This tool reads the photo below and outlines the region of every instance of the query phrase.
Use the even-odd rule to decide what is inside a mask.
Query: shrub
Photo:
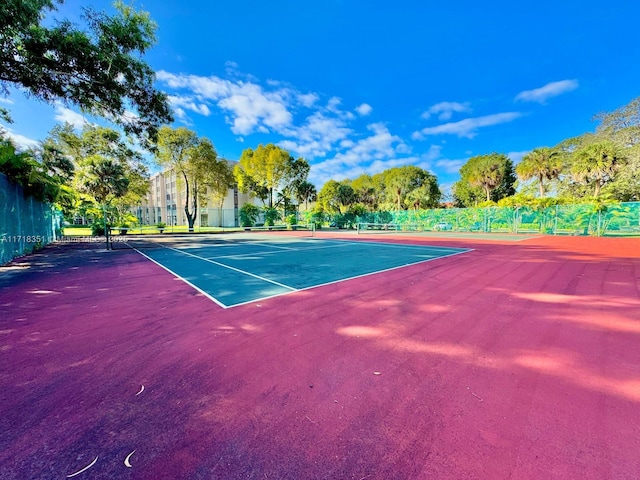
[[[265,217],[265,222],[264,222],[266,226],[270,226],[274,225],[275,221],[281,219],[279,212],[274,208],[266,208],[264,209]]]
[[[295,225],[297,222],[297,215],[294,213],[292,213],[285,217],[285,223],[289,225]]]
[[[99,221],[92,224],[91,225],[92,236],[103,236],[105,235],[104,226],[104,222]],[[110,228],[114,225],[108,224],[108,227]]]
[[[260,208],[252,204],[247,203],[241,207],[239,212],[241,225],[244,227],[250,227],[254,225],[257,219],[260,212]]]

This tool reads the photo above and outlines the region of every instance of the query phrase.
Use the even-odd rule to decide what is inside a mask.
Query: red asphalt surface
[[[74,479],[598,479],[640,479],[640,239],[542,237],[517,243],[428,238],[412,240],[426,244],[476,248],[472,252],[224,310],[134,251],[101,251],[102,245],[57,244],[0,271],[0,479],[64,479],[97,461]],[[407,238],[373,236],[368,239],[405,242]]]

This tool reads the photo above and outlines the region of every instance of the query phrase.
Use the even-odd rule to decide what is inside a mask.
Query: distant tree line
[[[316,211],[325,213],[358,214],[369,211],[400,209],[409,209],[432,208],[438,205],[442,195],[435,176],[422,168],[411,165],[391,168],[374,175],[363,174],[353,180],[346,180],[340,181],[330,180],[322,187],[317,196]]]
[[[357,213],[366,211],[421,209],[450,206],[463,207],[479,207],[492,205],[513,206],[521,205],[542,206],[563,203],[640,201],[640,97],[614,111],[597,115],[598,125],[594,133],[588,133],[565,140],[553,147],[539,147],[526,154],[516,166],[506,154],[495,152],[471,157],[460,169],[460,179],[452,186],[452,203],[445,204],[435,176],[415,166],[396,167],[372,176],[364,174],[353,180],[329,180],[319,191],[316,212],[335,213]]]
[[[505,155],[495,154],[472,158],[462,167],[460,180],[454,184],[453,191],[455,201],[458,206],[473,206],[497,203],[502,205],[517,204],[540,204],[621,201],[640,201],[640,98],[636,98],[626,105],[610,113],[595,116],[599,123],[594,133],[588,133],[565,140],[553,147],[539,147],[526,154],[514,168]]]

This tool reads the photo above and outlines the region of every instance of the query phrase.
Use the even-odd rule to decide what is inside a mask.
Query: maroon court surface
[[[404,242],[475,249],[467,253],[243,305],[225,310],[133,250],[102,251],[102,244],[57,244],[0,270],[0,479],[355,479],[541,479],[640,479],[640,239],[539,237],[519,242],[361,235],[358,240]]]

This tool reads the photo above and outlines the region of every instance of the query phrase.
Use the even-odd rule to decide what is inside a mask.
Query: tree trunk
[[[486,194],[486,199],[488,203],[491,199],[491,191],[489,187],[487,186],[484,187]]]
[[[195,184],[193,188],[192,201],[192,214],[188,216],[189,232],[194,232],[194,225],[197,218],[198,208],[197,200],[198,194],[198,190]]]
[[[108,251],[110,247],[109,242],[109,231],[107,215],[106,208],[104,204],[103,205],[104,226],[105,237],[106,239],[106,248]]]
[[[599,195],[601,190],[601,184],[599,180],[596,180],[595,185],[595,189],[593,197],[597,199]]]
[[[190,188],[188,178],[186,172],[182,171],[183,176],[185,184],[185,199],[184,208],[185,214],[187,218],[189,229],[190,232],[193,232],[193,225],[194,221],[189,210]]]
[[[540,198],[544,198],[545,192],[543,181],[543,177],[541,175],[539,178],[539,188]]]
[[[194,230],[195,216],[193,216],[190,212],[189,214],[188,208],[185,207],[185,213],[187,218],[188,224],[188,230],[189,232],[193,232]]]

